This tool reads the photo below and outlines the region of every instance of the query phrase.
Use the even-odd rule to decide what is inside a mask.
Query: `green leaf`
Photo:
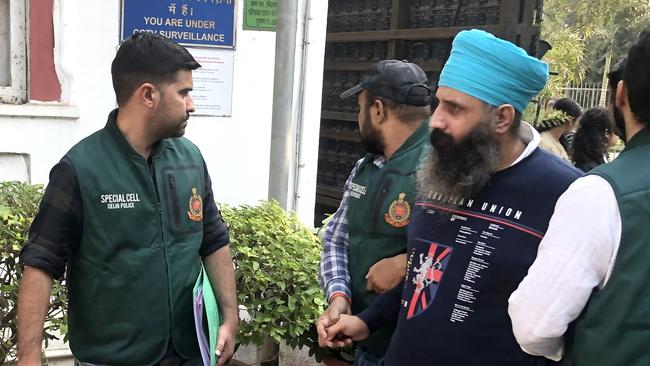
[[[275,334],[271,335],[271,337],[275,342],[280,343],[281,343],[282,339],[279,334]]]
[[[288,307],[284,305],[280,305],[282,306],[278,306],[276,310],[279,313],[285,313],[290,311],[289,307]]]
[[[11,212],[9,207],[0,205],[0,219],[5,220],[9,216]]]

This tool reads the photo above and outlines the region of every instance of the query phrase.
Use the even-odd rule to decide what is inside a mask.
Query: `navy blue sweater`
[[[487,186],[473,198],[446,197],[434,192],[417,202],[408,230],[408,264],[405,282],[380,297],[360,315],[372,331],[383,324],[395,324],[396,328],[384,361],[386,366],[400,365],[471,366],[504,366],[549,365],[554,363],[544,358],[531,356],[521,350],[514,337],[510,320],[507,313],[507,301],[525,275],[536,256],[538,245],[547,228],[557,199],[579,175],[579,171],[541,149],[537,149],[529,156],[517,164],[494,174]]]

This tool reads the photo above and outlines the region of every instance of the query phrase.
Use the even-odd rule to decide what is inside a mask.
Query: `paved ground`
[[[294,350],[283,344],[280,350],[280,366],[319,366],[324,364],[318,363],[313,359],[309,357],[307,350]],[[73,366],[74,363],[66,345],[58,341],[50,342],[48,350],[48,362],[49,366]],[[243,362],[248,365],[256,365],[256,347],[252,346],[241,346],[235,356],[236,359]],[[15,363],[6,363],[7,366],[15,366]]]

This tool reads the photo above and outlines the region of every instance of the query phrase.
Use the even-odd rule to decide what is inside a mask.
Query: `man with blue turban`
[[[431,119],[430,151],[419,169],[417,183],[419,194],[408,230],[407,269],[404,283],[385,293],[357,316],[344,316],[328,330],[329,346],[337,347],[362,339],[382,324],[396,324],[393,337],[383,361],[385,365],[490,366],[517,366],[554,364],[549,360],[523,352],[515,340],[507,310],[509,296],[517,287],[535,258],[538,245],[546,230],[557,199],[579,175],[578,171],[538,147],[540,136],[529,124],[521,121],[521,115],[531,98],[545,86],[548,73],[547,65],[527,55],[523,49],[483,31],[461,31],[454,40],[450,57],[442,71],[437,92],[439,104]]]

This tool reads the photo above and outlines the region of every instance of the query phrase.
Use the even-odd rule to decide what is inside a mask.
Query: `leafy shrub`
[[[238,340],[243,344],[253,343],[259,346],[266,335],[278,343],[284,341],[292,347],[308,346],[313,354],[318,348],[316,335],[313,325],[318,316],[322,314],[326,301],[317,281],[317,277],[321,246],[319,241],[309,228],[305,227],[293,213],[289,214],[275,201],[265,201],[255,206],[244,205],[234,208],[223,205],[222,213],[229,226],[231,238],[231,247],[236,268],[238,302],[248,310],[251,320],[244,320],[240,326]]]
[[[42,197],[42,186],[15,182],[0,182],[0,316],[0,364],[16,356],[17,327],[16,318],[19,279],[22,273],[22,267],[18,262],[18,256],[21,248],[27,241],[29,227],[38,209],[39,203]],[[45,336],[46,341],[55,338],[55,332],[60,330],[65,333],[65,319],[64,310],[66,302],[66,293],[61,283],[55,281],[52,290],[51,305],[46,315]]]

